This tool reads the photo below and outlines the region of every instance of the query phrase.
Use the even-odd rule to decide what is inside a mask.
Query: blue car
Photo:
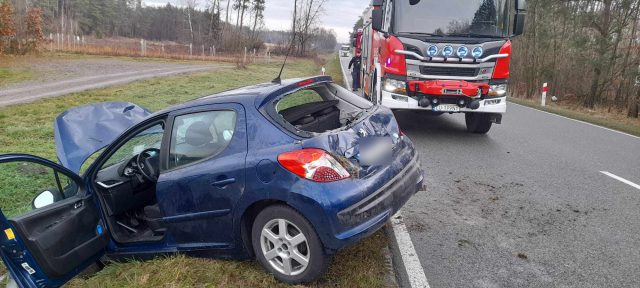
[[[214,257],[240,259],[255,257],[264,268],[284,283],[307,283],[318,279],[327,270],[332,254],[374,233],[422,187],[423,175],[413,143],[401,132],[391,110],[373,104],[334,83],[330,77],[315,77],[252,86],[205,97],[155,113],[130,103],[102,103],[74,108],[59,115],[54,122],[54,136],[59,164],[35,156],[20,154],[0,155],[0,195],[11,200],[0,203],[0,254],[13,279],[22,287],[59,287],[106,255],[111,259],[141,258],[162,254],[205,251]]]

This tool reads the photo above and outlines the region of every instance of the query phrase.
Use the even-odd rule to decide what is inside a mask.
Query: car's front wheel
[[[280,281],[290,284],[308,283],[316,280],[326,271],[331,258],[325,254],[322,244],[310,223],[296,211],[284,205],[278,205],[266,208],[257,215],[252,228],[252,242],[254,251],[258,261],[264,268],[273,274]]]

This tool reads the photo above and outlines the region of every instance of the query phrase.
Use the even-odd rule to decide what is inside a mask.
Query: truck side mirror
[[[519,13],[515,15],[514,24],[514,30],[513,32],[514,36],[522,35],[524,33],[525,27],[526,14],[520,13]]]
[[[380,7],[384,4],[384,0],[373,0],[372,2],[372,6],[375,7]]]
[[[516,12],[514,20],[514,28],[513,32],[514,36],[522,35],[523,34],[525,29],[526,15],[526,11],[527,9],[526,4],[526,0],[515,0],[515,8]]]
[[[411,6],[416,5],[420,2],[422,1],[420,0],[411,0],[409,1]]]
[[[375,31],[379,31],[383,32],[385,31],[382,31],[383,21],[383,12],[381,9],[377,9],[372,12],[372,27]]]

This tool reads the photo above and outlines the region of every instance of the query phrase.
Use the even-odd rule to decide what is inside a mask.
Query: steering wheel
[[[157,172],[153,164],[156,164],[149,160],[156,155],[160,155],[160,150],[156,148],[149,148],[144,150],[137,156],[136,160],[136,164],[141,175],[146,179],[153,182],[157,182],[158,178]],[[156,152],[153,154],[149,153],[151,152]]]

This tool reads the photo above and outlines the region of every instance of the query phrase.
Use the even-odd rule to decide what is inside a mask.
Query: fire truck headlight
[[[398,80],[392,79],[388,79],[388,78],[383,80],[383,89],[388,92],[396,93],[401,94],[405,94],[406,92],[406,82]]]
[[[443,49],[443,56],[448,57],[452,56],[454,52],[454,50],[452,46],[445,46]]]
[[[479,47],[475,47],[472,51],[472,56],[477,59],[478,58],[480,58],[483,54],[484,53],[483,48]]]
[[[430,57],[434,57],[438,55],[439,50],[437,46],[433,45],[429,47],[427,51],[427,55]]]
[[[459,58],[464,58],[468,55],[469,51],[469,49],[468,48],[464,46],[460,46],[457,51],[457,53],[456,53]]]
[[[489,94],[487,94],[491,97],[503,97],[507,95],[507,84],[499,84],[495,85],[490,85]]]

